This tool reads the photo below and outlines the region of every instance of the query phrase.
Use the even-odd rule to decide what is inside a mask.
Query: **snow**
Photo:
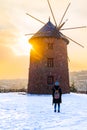
[[[0,93],[0,130],[87,130],[87,95],[85,94],[77,94],[73,93],[67,94],[63,94],[62,97],[61,111],[60,113],[54,112],[54,108],[52,104],[52,96],[50,95],[36,95],[26,94],[24,95],[20,93]]]

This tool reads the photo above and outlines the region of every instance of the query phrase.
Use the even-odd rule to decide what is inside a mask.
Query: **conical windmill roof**
[[[63,36],[61,32],[58,32],[60,31],[56,28],[57,27],[53,25],[50,21],[50,20],[46,23],[48,24],[46,24],[37,32],[31,37],[29,41],[33,40],[34,38],[38,38],[49,37],[62,38],[66,40],[67,40],[67,44],[68,42],[68,40]]]

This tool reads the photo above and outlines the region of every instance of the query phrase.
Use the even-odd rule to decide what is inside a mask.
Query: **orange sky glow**
[[[17,0],[19,1],[13,0],[0,0],[0,79],[5,79],[24,78],[28,78],[29,62],[29,54],[31,46],[29,45],[28,40],[31,36],[25,36],[25,34],[38,32],[37,31],[44,25],[33,19],[27,15],[25,14],[28,13],[36,17],[47,24],[50,15],[51,22],[55,25],[48,5],[47,0],[37,0],[37,2],[34,1],[36,0]],[[58,25],[68,4],[71,2],[71,4],[64,18],[63,23],[67,18],[68,20],[66,23],[63,27],[63,28],[74,27],[83,26],[87,26],[87,0],[49,0],[53,10],[53,11]],[[68,54],[69,60],[70,58],[69,67],[69,71],[76,71],[87,70],[87,28],[81,29],[83,28],[75,30],[60,31],[64,34],[83,45],[85,47],[83,48],[82,48],[71,41],[70,42],[67,48]]]

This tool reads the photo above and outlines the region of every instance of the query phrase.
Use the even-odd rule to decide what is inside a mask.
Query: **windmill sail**
[[[58,29],[60,27],[63,20],[68,9],[71,3],[69,3],[64,13],[58,26]]]
[[[38,21],[43,24],[46,24],[44,22],[33,16],[28,13],[25,14],[27,15]]]
[[[51,13],[56,26],[57,28],[57,23],[54,16],[51,6],[49,0],[47,0]]]
[[[84,46],[80,44],[71,38],[63,34],[62,34],[64,37],[70,40],[83,48],[84,48]]]
[[[77,27],[65,28],[59,30],[66,30],[77,29],[83,28],[87,28],[87,26],[79,26],[81,27]]]
[[[53,19],[55,23],[55,27],[52,31],[52,35],[53,33],[56,34],[57,37],[57,34],[59,38],[59,33],[61,35],[62,34],[62,36],[63,36],[73,42],[84,48],[84,46],[80,44],[71,38],[67,36],[61,33],[60,30],[68,30],[75,29],[86,28],[87,26],[76,27],[66,28],[62,28],[64,24],[65,24],[68,19],[66,19],[66,21],[62,23],[62,22],[69,7],[71,3],[69,3],[64,13],[58,26],[57,27],[57,23],[54,16],[53,11],[50,4],[49,0],[47,0],[49,6]],[[26,14],[39,22],[45,25],[45,23],[48,27],[49,28],[50,28],[49,24],[47,24],[37,18],[33,16],[28,13],[26,13]],[[28,34],[24,34],[27,36],[28,35],[32,35],[35,33],[32,33]],[[49,33],[47,30],[46,32],[47,36]],[[41,35],[39,33],[36,34]],[[43,33],[42,35],[44,35]],[[50,20],[49,19],[49,21],[50,21]],[[58,31],[58,34],[57,33]]]

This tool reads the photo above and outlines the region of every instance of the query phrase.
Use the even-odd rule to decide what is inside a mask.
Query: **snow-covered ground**
[[[87,130],[87,95],[83,94],[73,94],[75,93],[67,94],[63,94],[62,97],[61,112],[59,113],[54,113],[54,110],[52,104],[52,96],[50,95],[32,95],[28,94],[24,95],[17,93],[1,93],[0,96],[0,130]]]

